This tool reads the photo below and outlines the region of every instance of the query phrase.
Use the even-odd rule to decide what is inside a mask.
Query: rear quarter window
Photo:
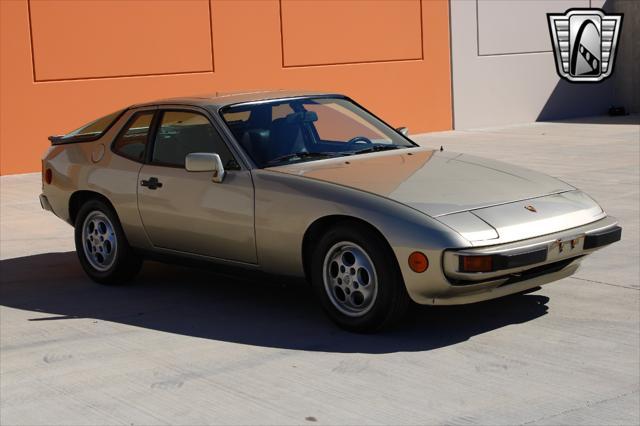
[[[143,162],[145,155],[149,131],[154,115],[153,111],[147,112],[140,112],[131,117],[129,121],[122,130],[114,142],[112,148],[114,152],[122,156],[138,162]]]
[[[125,110],[120,110],[100,118],[89,123],[60,137],[56,137],[57,140],[61,142],[76,140],[92,140],[100,138],[114,123],[121,115]]]

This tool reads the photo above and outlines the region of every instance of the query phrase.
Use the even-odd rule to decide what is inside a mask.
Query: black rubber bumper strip
[[[583,245],[584,249],[591,249],[596,248],[616,242],[620,240],[621,236],[622,228],[618,226],[613,227],[613,228],[595,233],[587,234]]]
[[[546,247],[527,251],[518,251],[513,253],[489,255],[492,259],[492,267],[491,271],[484,271],[487,272],[491,272],[514,268],[545,262],[547,258],[548,251]],[[464,255],[459,257],[459,270],[464,272]]]
[[[538,249],[524,252],[518,252],[511,254],[502,254],[494,255],[493,260],[493,268],[495,271],[514,268],[544,262],[547,260],[547,248]]]

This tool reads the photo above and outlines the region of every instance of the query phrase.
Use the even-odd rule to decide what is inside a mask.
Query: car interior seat
[[[270,134],[269,129],[249,129],[244,132],[242,137],[239,142],[245,150],[256,163],[261,164],[267,159]]]
[[[269,159],[273,159],[288,154],[298,152],[308,152],[303,132],[305,123],[312,122],[317,120],[317,114],[314,112],[295,112],[273,121],[270,134],[269,147]]]

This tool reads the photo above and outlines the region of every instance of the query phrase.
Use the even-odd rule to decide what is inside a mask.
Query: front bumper
[[[503,282],[513,278],[517,274],[521,275],[530,270],[542,271],[546,267],[564,263],[571,259],[578,258],[619,240],[621,236],[621,227],[614,223],[608,223],[605,218],[605,222],[594,228],[593,224],[556,233],[545,236],[513,243],[480,248],[446,251],[443,260],[443,268],[446,276],[453,285],[467,285],[487,281],[499,280]],[[491,257],[494,265],[490,271],[482,272],[464,272],[461,259],[476,256]]]
[[[620,239],[622,233],[615,218],[606,217],[593,223],[542,236],[505,244],[449,250],[445,250],[442,255],[442,279],[436,282],[424,283],[420,286],[414,285],[409,290],[413,300],[423,304],[463,304],[492,299],[528,290],[535,287],[565,278],[575,273],[585,256]],[[495,259],[492,270],[485,272],[465,272],[461,270],[460,256],[477,256],[491,256]]]

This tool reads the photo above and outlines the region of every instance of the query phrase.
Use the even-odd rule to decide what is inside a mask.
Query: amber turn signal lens
[[[493,260],[492,256],[465,256],[461,258],[461,264],[463,272],[489,272],[493,270]]]
[[[51,184],[52,180],[52,170],[50,169],[46,169],[45,174],[45,181],[47,184]]]
[[[425,254],[416,251],[410,254],[408,261],[410,267],[414,272],[421,273],[427,270],[429,265],[428,259]]]

